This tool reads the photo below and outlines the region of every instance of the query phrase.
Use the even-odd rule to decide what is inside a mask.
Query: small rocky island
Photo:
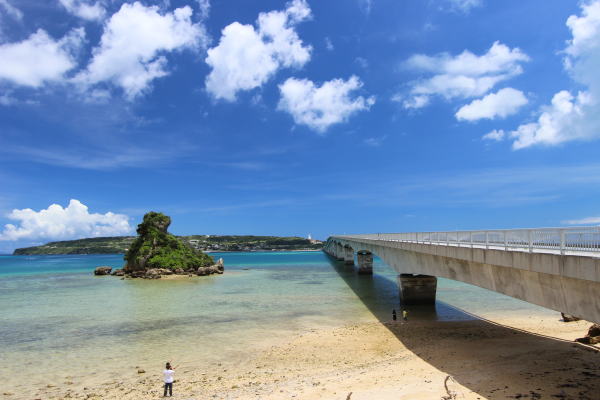
[[[99,267],[94,271],[94,275],[113,275],[137,278],[157,279],[164,275],[197,275],[202,276],[214,274],[223,274],[224,266],[222,258],[216,264],[212,257],[187,245],[179,238],[171,234],[167,230],[171,223],[170,217],[158,212],[150,212],[144,215],[143,221],[137,228],[138,237],[134,240],[124,256],[126,263],[123,269],[119,269],[112,271],[111,267]]]

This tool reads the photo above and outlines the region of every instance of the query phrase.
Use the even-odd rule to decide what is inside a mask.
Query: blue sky
[[[554,226],[599,223],[600,145],[600,1],[567,2],[559,0],[520,1],[460,0],[235,1],[181,0],[161,1],[73,0],[0,0],[0,252],[53,240],[130,233],[147,210],[163,211],[173,217],[171,231],[177,234],[238,234],[311,235],[325,239],[329,234]]]

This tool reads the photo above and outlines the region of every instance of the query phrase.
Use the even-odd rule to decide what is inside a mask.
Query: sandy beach
[[[267,337],[263,345],[249,351],[242,361],[177,366],[174,399],[443,399],[452,394],[458,399],[503,399],[507,398],[540,399],[580,399],[597,400],[600,392],[600,348],[574,343],[574,339],[584,335],[591,323],[584,321],[563,323],[558,314],[556,319],[490,317],[486,320],[444,322],[436,321],[390,321],[365,323],[299,333],[280,343],[270,345]],[[69,380],[37,390],[34,399],[156,399],[162,396],[160,365],[143,365],[121,373],[119,378],[107,381],[74,382]],[[5,392],[5,399],[31,398]]]

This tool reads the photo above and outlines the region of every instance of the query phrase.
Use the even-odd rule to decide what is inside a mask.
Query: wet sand
[[[556,318],[510,318],[495,316],[477,320],[445,322],[440,321],[372,322],[299,333],[280,343],[270,345],[268,337],[257,349],[245,349],[245,356],[240,360],[206,364],[184,364],[177,367],[174,388],[176,399],[399,399],[440,399],[453,393],[457,399],[581,399],[598,400],[600,391],[600,354],[598,346],[585,346],[572,341],[584,335],[591,323],[584,321],[565,323]],[[132,366],[130,370],[118,373],[116,379],[99,382],[92,377],[84,382],[65,380],[40,389],[24,397],[5,391],[4,399],[157,399],[162,397],[161,364]]]

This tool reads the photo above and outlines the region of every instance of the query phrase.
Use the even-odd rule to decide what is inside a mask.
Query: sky
[[[133,1],[109,0],[0,0],[0,253],[53,240],[132,234],[146,211],[160,211],[172,216],[171,233],[182,234],[311,235],[322,240],[332,234],[517,228],[600,224],[600,0],[567,1],[559,0],[342,0],[320,1],[179,0]]]

